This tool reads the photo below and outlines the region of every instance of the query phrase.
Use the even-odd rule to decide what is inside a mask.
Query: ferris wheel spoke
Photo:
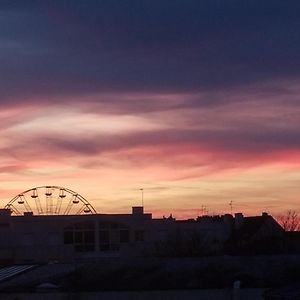
[[[59,198],[57,195],[53,201],[53,213],[56,214],[57,214],[58,205],[59,203],[58,204],[59,200]]]
[[[23,206],[24,204],[25,211],[30,212],[32,211],[30,205],[28,203],[26,198],[25,198],[24,194],[19,194],[18,198],[17,203]]]
[[[66,193],[65,189],[61,188],[60,188],[57,202],[56,213],[58,214],[60,213],[63,199],[67,198],[66,197]]]
[[[41,202],[38,196],[36,199],[35,197],[35,201],[37,209],[38,214],[42,214],[41,215],[43,214],[43,209],[41,205]]]
[[[50,213],[49,212],[49,200],[47,196],[46,197],[46,214]]]
[[[73,196],[69,201],[69,202],[65,210],[64,215],[67,215],[70,211],[72,207],[73,203]]]
[[[48,206],[48,211],[47,213],[51,215],[53,210],[53,201],[52,194],[51,196],[47,196],[46,198]]]
[[[45,197],[46,195],[46,214],[51,215],[53,211],[53,204],[52,191],[52,187],[50,186],[46,186]]]
[[[82,211],[86,214],[89,213],[93,213],[92,212],[88,204],[86,204],[84,210]]]
[[[10,209],[17,215],[22,215],[19,211],[13,204],[10,204],[8,205],[9,209]]]
[[[27,212],[32,212],[32,210],[25,196],[23,196],[24,198],[24,205]]]
[[[97,213],[93,206],[89,204],[87,204],[87,206],[92,214],[96,214]]]
[[[37,211],[39,215],[43,214],[43,210],[41,204],[41,203],[37,189],[33,189],[32,192],[31,198],[35,200],[35,204]]]
[[[59,214],[62,203],[62,198],[58,197],[56,202],[55,213],[55,214]]]
[[[84,203],[80,209],[77,213],[78,214],[80,214],[84,212],[85,214],[90,213],[92,213],[92,211],[89,206],[89,205]]]
[[[76,215],[81,214],[83,211],[85,207],[85,204],[83,204],[77,212]]]
[[[53,198],[51,194],[50,196],[46,196],[46,214],[51,215],[53,212]]]

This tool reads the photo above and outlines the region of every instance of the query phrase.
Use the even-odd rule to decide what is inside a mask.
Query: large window
[[[135,233],[135,241],[138,242],[143,242],[144,240],[144,231],[142,230],[136,230]]]
[[[128,243],[130,240],[130,234],[128,229],[121,229],[120,232],[120,243]]]
[[[99,247],[100,251],[118,251],[120,248],[120,243],[128,243],[130,240],[130,232],[128,226],[124,224],[116,222],[99,222]]]
[[[99,247],[101,251],[111,250],[110,249],[110,234],[109,230],[99,230]]]
[[[68,244],[74,246],[75,251],[80,252],[88,252],[96,250],[96,236],[97,239],[99,251],[120,251],[120,245],[126,243],[130,243],[130,231],[128,226],[124,224],[117,222],[102,222],[102,221],[98,223],[98,232],[96,232],[96,227],[94,222],[84,222],[78,223],[68,226],[64,228],[64,244]]]
[[[90,221],[85,222],[77,223],[67,227],[65,227],[64,232],[64,244],[73,244],[74,246],[75,251],[80,252],[88,252],[95,251],[95,227],[94,222]]]

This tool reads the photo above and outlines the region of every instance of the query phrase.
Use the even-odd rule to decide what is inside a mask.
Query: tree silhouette
[[[295,210],[289,210],[284,214],[282,214],[277,217],[277,220],[282,227],[283,227],[285,231],[297,231],[300,227],[300,218],[298,214]]]

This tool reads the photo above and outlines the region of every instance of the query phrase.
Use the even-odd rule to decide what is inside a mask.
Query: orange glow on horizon
[[[101,110],[87,104],[84,112],[82,102],[69,109],[59,104],[50,106],[30,106],[28,110],[8,108],[1,111],[2,118],[11,120],[0,132],[1,143],[0,151],[0,174],[2,182],[0,196],[3,206],[18,193],[36,186],[49,185],[65,186],[81,194],[93,204],[99,212],[108,213],[130,212],[131,206],[140,204],[140,187],[144,189],[146,211],[153,212],[154,217],[168,216],[171,212],[177,218],[196,217],[204,204],[211,214],[222,214],[230,212],[229,202],[233,200],[235,212],[243,212],[247,214],[260,214],[263,210],[275,214],[285,209],[298,209],[298,203],[300,167],[300,151],[292,138],[287,139],[287,143],[277,142],[277,131],[285,138],[285,129],[293,133],[296,121],[292,107],[283,107],[285,112],[290,111],[292,116],[290,124],[275,121],[282,107],[280,103],[268,110],[265,119],[262,111],[268,108],[263,100],[260,105],[258,101],[236,105],[237,112],[232,112],[232,104],[218,107],[201,107],[194,110],[188,109],[168,109],[133,114]],[[264,140],[267,135],[261,137],[259,130],[263,125],[268,129],[276,124],[276,130],[269,142]],[[173,100],[176,105],[184,102],[181,97],[196,97],[200,95],[167,95],[168,102]],[[165,95],[151,95],[151,101],[161,101]],[[123,95],[127,102],[130,95]]]

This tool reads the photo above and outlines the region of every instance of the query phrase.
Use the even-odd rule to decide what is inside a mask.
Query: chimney
[[[144,207],[142,206],[134,206],[136,207],[132,207],[132,215],[135,216],[142,216],[144,213]]]
[[[242,213],[235,213],[234,224],[235,229],[237,230],[241,228],[243,224],[243,221],[244,217]]]

